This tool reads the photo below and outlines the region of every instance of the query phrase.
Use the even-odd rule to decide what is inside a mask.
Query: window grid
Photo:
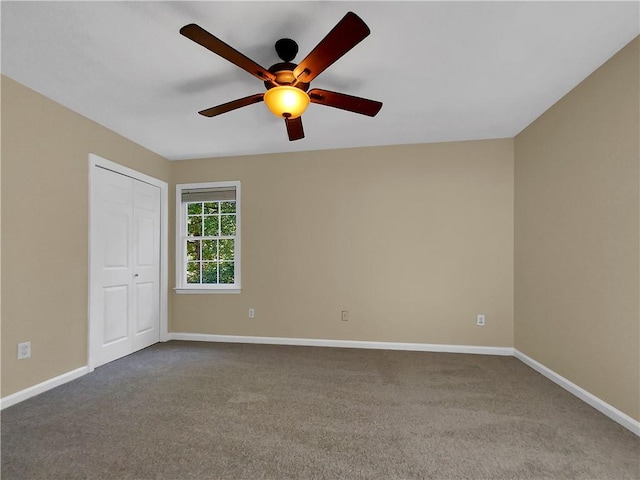
[[[185,241],[186,266],[185,270],[186,284],[192,285],[231,284],[235,283],[235,265],[236,213],[236,201],[187,202],[183,205],[186,210]]]

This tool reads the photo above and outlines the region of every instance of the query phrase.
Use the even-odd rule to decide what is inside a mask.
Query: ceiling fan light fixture
[[[292,119],[300,117],[304,112],[310,103],[310,99],[306,92],[296,87],[288,86],[278,86],[267,90],[264,95],[264,101],[271,112],[276,116],[280,118],[287,118]]]

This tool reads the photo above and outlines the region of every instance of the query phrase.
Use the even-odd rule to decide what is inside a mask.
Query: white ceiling
[[[639,2],[315,2],[15,2],[1,1],[2,73],[171,160],[334,148],[513,137],[639,33]],[[301,49],[294,62],[304,57],[348,11],[355,11],[369,26],[372,34],[313,81],[312,86],[382,101],[385,105],[375,119],[312,103],[303,117],[306,138],[289,143],[283,121],[273,116],[261,102],[211,119],[196,114],[199,110],[265,90],[260,80],[177,33],[184,24],[196,23],[266,68],[279,61],[272,46],[278,38],[289,37],[297,41]]]

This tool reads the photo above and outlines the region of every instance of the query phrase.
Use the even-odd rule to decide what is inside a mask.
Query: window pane
[[[219,234],[218,230],[219,216],[204,216],[204,236],[218,236]]]
[[[214,262],[204,262],[202,266],[202,283],[209,284],[213,284],[217,283],[217,264]]]
[[[200,203],[188,203],[188,214],[200,214],[202,211],[202,204]]]
[[[236,235],[236,215],[222,215],[221,218],[221,235]]]
[[[202,240],[202,260],[215,260],[217,256],[217,240]]]
[[[220,284],[234,284],[234,262],[221,262],[219,266],[220,270]]]
[[[187,228],[188,236],[202,236],[202,217],[198,216],[189,216],[188,221]]]
[[[193,241],[187,241],[187,261],[193,261],[200,260],[200,241],[197,240]]]
[[[198,262],[187,262],[187,283],[200,283],[200,267],[199,269],[200,263]]]
[[[224,260],[233,261],[234,259],[234,247],[235,241],[231,239],[224,240],[219,240],[219,256],[220,260]]]
[[[204,205],[204,213],[205,215],[210,214],[217,214],[219,211],[219,202],[205,202]]]
[[[232,202],[221,202],[221,209],[222,213],[236,213],[236,202],[234,201]]]

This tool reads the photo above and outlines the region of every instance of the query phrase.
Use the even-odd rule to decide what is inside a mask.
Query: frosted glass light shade
[[[298,88],[290,86],[279,86],[267,90],[264,95],[264,101],[271,112],[275,115],[281,118],[296,118],[302,115],[308,106],[310,102],[309,96],[302,90]]]

